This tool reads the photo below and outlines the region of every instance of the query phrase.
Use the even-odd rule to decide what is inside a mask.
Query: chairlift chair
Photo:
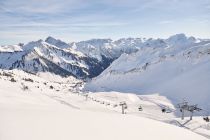
[[[168,107],[166,108],[162,108],[162,113],[171,113],[173,111]]]
[[[163,108],[161,109],[162,113],[165,113],[167,111],[165,110],[167,109]]]
[[[204,121],[209,122],[210,121],[209,118],[208,114],[206,115],[204,115],[203,118]]]
[[[138,109],[139,111],[143,111],[143,109],[140,105]]]
[[[128,108],[127,104],[125,104],[124,109],[127,109]]]

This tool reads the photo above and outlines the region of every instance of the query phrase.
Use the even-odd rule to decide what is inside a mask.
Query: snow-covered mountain
[[[64,76],[72,75],[79,78],[91,78],[96,76],[100,74],[104,70],[116,59],[123,53],[128,53],[137,52],[138,48],[142,41],[141,39],[127,38],[129,39],[122,39],[115,41],[108,39],[95,39],[76,43],[72,43],[68,44],[58,39],[52,37],[48,37],[45,41],[41,40],[29,42],[29,43],[23,46],[15,45],[4,46],[0,46],[0,57],[2,58],[0,64],[0,68],[5,69],[21,69],[28,72],[35,73],[44,71],[48,71],[59,75]]]
[[[183,100],[184,98],[192,103],[198,104],[204,108],[208,109],[210,112],[210,102],[209,104],[210,96],[210,85],[210,41],[208,40],[196,39],[192,37],[187,37],[182,34],[178,34],[167,39],[147,40],[137,53],[129,54],[124,54],[116,60],[100,75],[85,85],[86,90],[95,91],[109,91],[128,92],[140,94],[145,94],[158,93],[167,97],[175,103]]]
[[[21,69],[25,71],[33,73],[44,72],[48,71],[54,73],[58,75],[65,76],[72,75],[78,78],[92,78],[97,76],[107,68],[111,63],[122,55],[136,53],[137,51],[142,52],[145,48],[149,48],[160,49],[167,48],[168,54],[174,55],[193,46],[198,44],[203,45],[209,42],[208,40],[197,39],[193,37],[187,37],[183,34],[178,34],[165,39],[160,39],[132,38],[123,38],[118,40],[104,39],[95,39],[84,41],[79,42],[67,43],[58,39],[52,37],[48,37],[44,42],[43,40],[33,41],[25,45],[16,45],[0,46],[0,68],[5,69]],[[133,63],[125,65],[125,69],[129,65]],[[164,53],[161,49],[159,53]]]
[[[183,47],[187,47],[190,45],[201,42],[201,39],[197,39],[193,37],[186,37],[185,34],[177,34],[173,36],[172,36],[167,39],[159,39],[148,38],[150,39],[142,38],[123,38],[118,40],[104,39],[94,39],[85,41],[77,42],[73,42],[69,44],[71,48],[81,52],[88,56],[95,58],[96,58],[101,61],[102,61],[104,57],[107,58],[114,60],[124,53],[129,54],[136,52],[141,48],[146,47],[175,47],[177,50],[179,46],[183,51]]]
[[[66,49],[62,49],[48,43],[42,40],[37,40],[39,41],[34,41],[27,44],[21,47],[23,48],[18,51],[7,51],[0,52],[0,68],[3,69],[21,69],[28,72],[32,73],[45,72],[50,72],[63,76],[67,76],[71,75],[80,78],[92,77],[96,75],[101,71],[102,71],[101,64],[97,59],[86,56],[80,52],[74,51],[76,50]]]
[[[132,38],[128,38],[126,39],[122,39],[115,41],[114,41],[110,39],[95,39],[84,41],[79,42],[75,43],[76,42],[70,43],[71,48],[72,48],[78,51],[82,52],[87,55],[91,57],[96,58],[101,61],[102,61],[106,58],[107,59],[114,60],[120,56],[121,54],[126,53],[128,54],[137,51],[140,44],[142,43],[141,40]]]

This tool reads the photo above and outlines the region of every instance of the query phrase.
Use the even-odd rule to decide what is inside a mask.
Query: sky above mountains
[[[165,38],[173,34],[182,33],[202,38],[210,38],[210,0],[0,0],[0,44],[12,44],[20,42],[26,42],[46,37],[50,35],[68,42],[83,40],[94,38],[111,38],[115,39],[123,37],[144,37]]]

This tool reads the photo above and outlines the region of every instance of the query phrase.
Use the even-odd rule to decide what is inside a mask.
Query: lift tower
[[[194,111],[201,111],[202,109],[197,107],[197,103],[196,105],[189,105],[187,101],[184,100],[181,104],[180,102],[177,107],[179,108],[181,113],[182,113],[182,117],[181,117],[183,121],[184,117],[184,113],[187,111],[191,113],[190,116],[190,120],[192,120],[193,115]]]
[[[127,105],[125,101],[122,102],[121,101],[119,105],[122,107],[122,114],[125,114],[125,109],[127,109]]]

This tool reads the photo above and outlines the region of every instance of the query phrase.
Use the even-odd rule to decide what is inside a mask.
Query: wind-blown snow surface
[[[128,55],[123,55],[118,59],[111,64],[103,73],[85,85],[86,90],[95,91],[109,91],[128,92],[140,94],[145,94],[158,93],[169,98],[175,104],[183,100],[183,98],[187,100],[193,104],[197,104],[201,107],[210,111],[210,70],[210,41],[202,41],[194,40],[194,43],[190,43],[185,40],[186,43],[183,43],[183,39],[177,39],[177,36],[173,41],[169,39],[166,41],[172,42],[170,46],[148,47],[143,47],[136,53]],[[181,41],[183,45],[179,47],[180,43],[177,41]],[[175,42],[179,45],[174,47]]]
[[[67,140],[71,139],[84,140],[88,139],[95,140],[114,140],[118,139],[125,140],[145,139],[150,140],[158,139],[165,140],[176,140],[180,138],[190,140],[206,140],[206,138],[192,132],[183,128],[160,122],[131,114],[121,115],[117,109],[113,110],[111,106],[107,106],[103,104],[99,104],[90,100],[86,101],[84,97],[77,94],[73,94],[68,90],[64,90],[67,83],[48,82],[44,79],[22,72],[14,71],[7,72],[1,72],[0,81],[0,124],[0,139],[4,140]],[[113,102],[118,101],[112,97],[117,97],[117,99],[126,99],[129,104],[138,102],[139,98],[133,94],[130,94],[122,96],[118,93],[112,94],[112,96],[100,93],[101,94],[91,94],[91,96],[100,100],[105,99]],[[33,82],[22,79],[22,77],[29,78],[33,78]],[[152,106],[152,103],[145,101],[144,105]],[[22,88],[23,84],[30,88],[23,90]],[[13,77],[16,81],[16,83],[8,80]],[[165,98],[165,103],[171,105]],[[49,88],[49,85],[53,85],[54,88]],[[62,90],[59,92],[55,91],[58,89]],[[153,99],[148,96],[147,99]],[[158,98],[161,102],[162,98]],[[70,83],[75,81],[69,81]]]

